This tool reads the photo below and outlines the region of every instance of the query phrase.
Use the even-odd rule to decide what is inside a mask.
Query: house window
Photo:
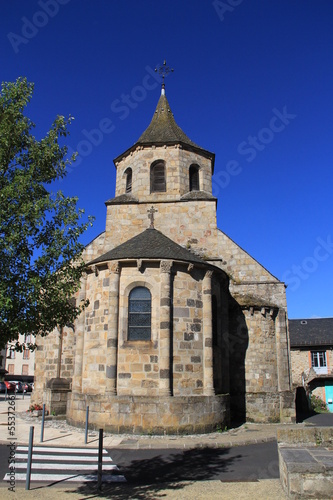
[[[27,343],[31,343],[31,334],[25,334],[24,338],[24,342]]]
[[[199,166],[195,165],[191,165],[189,171],[189,181],[190,191],[199,191]]]
[[[130,292],[129,296],[128,319],[128,340],[150,340],[151,336],[151,295],[149,290],[144,287],[136,287]]]
[[[14,364],[9,364],[8,367],[8,373],[11,375],[15,374],[14,373]]]
[[[132,170],[131,168],[127,168],[125,172],[126,178],[126,193],[130,193],[132,190]]]
[[[10,348],[9,353],[9,358],[11,359],[15,359],[15,350],[12,348]]]
[[[23,354],[23,358],[24,360],[28,360],[30,357],[30,350],[28,349],[24,349]]]
[[[29,373],[29,365],[25,364],[23,364],[22,367],[22,375],[28,375]]]
[[[153,164],[152,163],[150,174],[150,189],[151,193],[156,192],[165,192],[166,190],[165,167],[165,165],[163,161],[158,161]]]
[[[315,373],[327,373],[327,368],[326,351],[311,351],[311,364],[312,368],[317,372]]]

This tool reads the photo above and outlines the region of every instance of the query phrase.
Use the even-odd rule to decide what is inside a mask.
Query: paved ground
[[[181,448],[231,446],[271,441],[276,439],[277,424],[248,424],[226,432],[186,436],[170,436],[120,435],[104,434],[104,448],[110,448],[114,447],[121,448]],[[69,426],[65,421],[50,418],[45,420],[44,437],[43,443],[55,446],[71,446],[75,447],[84,445],[85,430]],[[28,444],[30,427],[34,425],[34,444],[40,444],[41,432],[41,418],[31,417],[27,410],[30,404],[30,397],[25,396],[23,401],[22,395],[18,395],[15,401],[15,436],[20,444]],[[11,437],[7,432],[8,418],[8,409],[12,404],[8,401],[0,400],[0,442],[5,443]],[[98,447],[98,431],[89,431],[87,447]]]
[[[8,492],[4,483],[0,493],[1,499],[19,499],[23,498],[48,499],[70,498],[74,500],[78,499],[102,497],[116,499],[180,499],[253,499],[278,500],[286,498],[278,480],[263,480],[256,482],[243,482],[227,483],[220,481],[190,481],[179,483],[163,483],[160,487],[139,485],[134,487],[122,484],[107,486],[103,486],[103,493],[96,496],[96,491],[90,486],[83,485],[78,488],[65,485],[60,488],[55,485],[41,486],[32,485],[32,490],[24,491],[24,485],[17,485],[16,493]],[[276,439],[276,431],[279,424],[249,424],[224,432],[205,435],[179,436],[141,436],[104,434],[104,448],[130,448],[134,449],[143,448],[177,448],[188,449],[198,447],[226,447],[272,441]],[[41,435],[41,418],[32,417],[26,412],[30,403],[30,396],[22,400],[22,395],[18,395],[15,401],[15,407],[8,401],[0,400],[0,442],[7,443],[15,437],[17,443],[28,444],[30,427],[34,425],[34,445],[40,444]],[[98,447],[98,432],[89,432],[87,445],[84,444],[84,430],[68,426],[64,421],[54,420],[47,420],[45,424],[43,445],[75,447],[80,446]],[[8,431],[8,407],[15,408],[15,435],[9,436]],[[307,423],[297,424],[301,427]]]
[[[280,480],[264,480],[259,482],[237,483],[223,483],[220,481],[208,481],[173,483],[164,483],[161,488],[149,487],[141,486],[132,488],[125,484],[121,485],[113,485],[107,488],[103,488],[102,493],[97,494],[96,489],[84,487],[80,488],[57,488],[53,486],[47,487],[39,487],[26,491],[21,487],[17,488],[15,493],[2,489],[0,491],[1,500],[25,499],[38,500],[57,500],[61,499],[72,500],[79,500],[97,498],[105,498],[115,500],[127,500],[131,499],[144,500],[170,499],[175,500],[246,500],[250,499],[261,500],[281,500],[286,499],[280,484]]]

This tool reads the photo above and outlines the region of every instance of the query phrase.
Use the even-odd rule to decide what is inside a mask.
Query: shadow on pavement
[[[130,498],[141,499],[153,499],[165,497],[165,489],[176,491],[179,490],[179,495],[181,499],[181,491],[185,486],[184,482],[191,483],[212,479],[217,475],[239,459],[241,455],[230,458],[225,458],[230,448],[222,448],[218,450],[209,448],[196,449],[184,450],[166,456],[156,455],[148,459],[136,459],[122,465],[115,461],[120,468],[119,473],[125,476],[127,483],[103,483],[102,490],[98,495],[98,497],[126,500]],[[79,486],[75,491],[69,491],[65,493],[79,493],[83,495],[92,495],[88,498],[96,498],[96,483],[89,483]]]

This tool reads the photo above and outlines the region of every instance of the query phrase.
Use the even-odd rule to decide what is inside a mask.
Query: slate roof
[[[196,148],[200,147],[188,138],[188,137],[176,123],[166,96],[162,94],[159,100],[154,114],[150,124],[137,141],[138,144],[164,143],[174,143],[181,142],[192,146]]]
[[[291,347],[312,347],[333,345],[333,318],[319,318],[317,319],[299,319],[289,320],[289,327],[290,343]]]
[[[190,139],[177,124],[175,120],[169,104],[165,94],[161,94],[151,122],[146,130],[142,134],[134,145],[116,158],[114,161],[115,163],[138,146],[143,145],[155,145],[180,144],[196,149],[207,156],[212,159],[214,165],[215,155],[199,146]]]
[[[95,264],[112,260],[133,259],[167,259],[178,260],[192,263],[203,264],[207,266],[211,266],[207,262],[176,243],[159,231],[153,228],[149,228],[141,233],[90,262],[88,264]]]
[[[211,194],[205,191],[191,191],[181,196],[181,200],[216,200],[218,199]]]
[[[121,204],[134,204],[138,203],[139,200],[130,193],[125,193],[110,199],[105,202],[106,205]]]

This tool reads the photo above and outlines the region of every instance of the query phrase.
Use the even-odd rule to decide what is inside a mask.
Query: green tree
[[[67,159],[67,146],[59,144],[69,134],[67,129],[72,119],[61,116],[57,116],[46,136],[39,141],[30,133],[35,125],[24,115],[24,111],[33,94],[33,84],[27,82],[26,78],[20,78],[15,82],[6,82],[1,85],[0,102],[0,348],[10,341],[16,340],[16,349],[23,349],[18,340],[18,334],[48,335],[56,326],[60,327],[73,323],[87,303],[76,304],[72,299],[73,295],[79,288],[81,277],[84,271],[84,263],[82,257],[83,246],[80,242],[80,237],[92,223],[92,218],[83,218],[84,211],[77,208],[77,198],[64,196],[63,192],[52,193],[49,188],[53,181],[65,178],[67,168],[75,159],[75,155]]]

